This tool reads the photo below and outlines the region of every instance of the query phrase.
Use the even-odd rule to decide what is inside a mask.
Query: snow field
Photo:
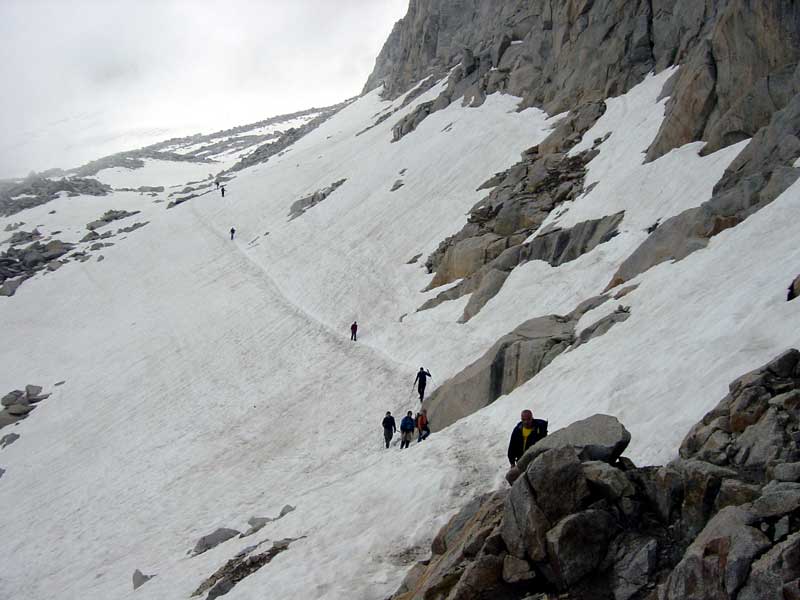
[[[391,144],[391,126],[418,104],[436,96],[441,83],[383,123],[356,137],[381,111],[398,105],[368,93],[270,162],[239,172],[224,199],[214,192],[167,211],[148,196],[121,192],[105,198],[64,198],[0,221],[24,221],[83,235],[85,224],[110,208],[144,211],[109,228],[149,219],[152,223],[103,251],[106,261],[74,264],[28,282],[0,305],[0,327],[15,339],[0,350],[2,391],[37,382],[55,393],[14,430],[23,437],[0,453],[0,500],[3,504],[0,597],[51,598],[54,592],[90,600],[187,598],[201,582],[241,549],[263,540],[306,536],[227,594],[231,600],[277,598],[373,599],[389,596],[450,514],[472,497],[502,484],[508,436],[522,408],[531,407],[555,429],[598,411],[617,415],[634,435],[629,455],[639,464],[669,460],[689,426],[724,395],[728,381],[797,342],[799,310],[782,295],[797,269],[798,183],[748,221],[713,238],[708,247],[675,264],[662,264],[637,278],[640,287],[620,301],[610,301],[581,320],[583,328],[621,303],[631,306],[631,318],[576,350],[562,355],[528,384],[407,451],[384,450],[379,423],[387,409],[398,418],[418,406],[411,382],[420,364],[432,370],[434,387],[481,355],[497,338],[529,318],[571,310],[579,301],[601,292],[620,262],[644,239],[642,228],[710,198],[711,188],[742,145],[700,158],[695,145],[679,149],[647,166],[640,163],[664,115],[657,98],[667,74],[659,74],[608,105],[608,110],[585,139],[613,132],[589,167],[589,181],[601,182],[557,219],[562,227],[625,209],[621,235],[557,269],[538,261],[516,268],[499,294],[469,324],[456,324],[468,297],[416,314],[430,277],[421,265],[442,239],[460,230],[469,208],[487,194],[474,189],[546,136],[555,120],[534,109],[516,113],[516,99],[493,94],[480,109],[453,106],[435,113],[401,141]],[[243,529],[248,516],[275,516],[287,502],[298,509],[245,540],[234,539],[193,559],[185,555],[199,537],[221,526]],[[348,182],[298,219],[287,221],[290,204],[344,177]],[[130,171],[127,186],[163,185],[161,167]],[[158,575],[132,594],[130,576],[135,568]],[[349,342],[349,323],[359,319],[359,343]],[[206,176],[176,173],[176,184]],[[399,177],[406,185],[388,192]]]

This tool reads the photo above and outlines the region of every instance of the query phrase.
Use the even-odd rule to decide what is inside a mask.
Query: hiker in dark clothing
[[[221,195],[224,199],[225,193],[225,186],[223,185],[224,186],[220,186]]]
[[[384,433],[384,438],[386,447],[388,450],[393,435],[396,431],[396,425],[395,420],[391,414],[388,410],[382,422]]]
[[[358,326],[356,321],[354,321],[351,326],[350,328],[351,332],[351,341],[357,341],[357,332]]]
[[[548,422],[544,420],[534,419],[532,411],[527,409],[522,411],[521,416],[521,420],[516,426],[512,432],[508,450],[508,456],[511,466],[514,466],[528,448],[532,447],[535,443],[547,436],[547,430]]]
[[[235,230],[236,229],[232,227],[230,230],[230,234],[231,238],[229,239],[234,240]]]
[[[215,184],[217,189],[221,188],[220,187],[220,183],[217,179],[215,182]]]
[[[415,429],[415,422],[412,416],[412,411],[408,411],[407,415],[401,420],[400,430],[401,432],[401,442],[400,449],[408,448]]]
[[[416,424],[418,432],[418,443],[426,439],[430,435],[430,431],[428,418],[426,409],[422,409],[420,413],[417,415]]]
[[[418,382],[418,390],[420,401],[421,403],[424,398],[424,394],[428,377],[431,377],[431,373],[422,367],[421,366],[416,375],[414,382],[416,385]]]

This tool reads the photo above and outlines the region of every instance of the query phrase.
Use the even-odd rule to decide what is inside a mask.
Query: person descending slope
[[[219,180],[215,180],[216,189],[219,189],[220,188],[220,184]]]
[[[547,421],[538,419],[534,419],[532,411],[527,409],[522,411],[521,416],[521,420],[515,427],[512,432],[508,449],[508,456],[511,466],[515,466],[517,461],[519,460],[528,448],[532,447],[535,443],[547,436]]]
[[[221,195],[224,199],[225,193],[225,187],[223,184],[222,186],[220,186]]]
[[[396,425],[395,420],[390,411],[387,411],[385,416],[382,422],[384,433],[384,439],[387,450],[388,449],[393,435],[396,431]]]
[[[420,402],[424,401],[424,394],[428,377],[431,377],[431,373],[422,367],[421,366],[413,383],[418,384],[418,390]]]
[[[429,422],[427,415],[427,410],[423,408],[419,414],[417,415],[416,424],[418,432],[418,443],[426,439],[430,434]]]
[[[235,232],[235,228],[233,227],[231,227],[230,232],[230,239],[233,240],[234,240]]]
[[[412,416],[412,411],[408,411],[406,416],[401,421],[400,432],[401,430],[401,442],[400,449],[408,448],[415,429],[415,422]]]
[[[354,321],[351,325],[350,329],[351,331],[351,341],[357,341],[357,332],[358,326],[356,321]]]

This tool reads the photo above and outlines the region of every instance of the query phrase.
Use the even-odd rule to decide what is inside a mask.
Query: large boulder
[[[519,469],[524,469],[541,454],[551,449],[568,447],[575,448],[581,460],[597,460],[611,463],[620,457],[630,442],[631,438],[630,432],[621,424],[617,418],[609,415],[597,414],[576,422],[545,437],[528,450],[518,462]]]
[[[604,560],[610,541],[617,532],[618,527],[614,518],[607,512],[600,510],[588,510],[567,516],[547,533],[548,569],[543,570],[550,581],[561,589],[566,589],[593,571]]]

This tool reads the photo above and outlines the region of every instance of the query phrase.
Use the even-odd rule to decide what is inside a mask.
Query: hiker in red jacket
[[[427,415],[427,409],[422,409],[420,413],[418,413],[417,417],[416,424],[418,431],[418,443],[426,439],[430,434],[429,423]]]
[[[351,331],[351,341],[356,341],[357,339],[357,332],[358,326],[356,321],[354,321],[350,327]]]

